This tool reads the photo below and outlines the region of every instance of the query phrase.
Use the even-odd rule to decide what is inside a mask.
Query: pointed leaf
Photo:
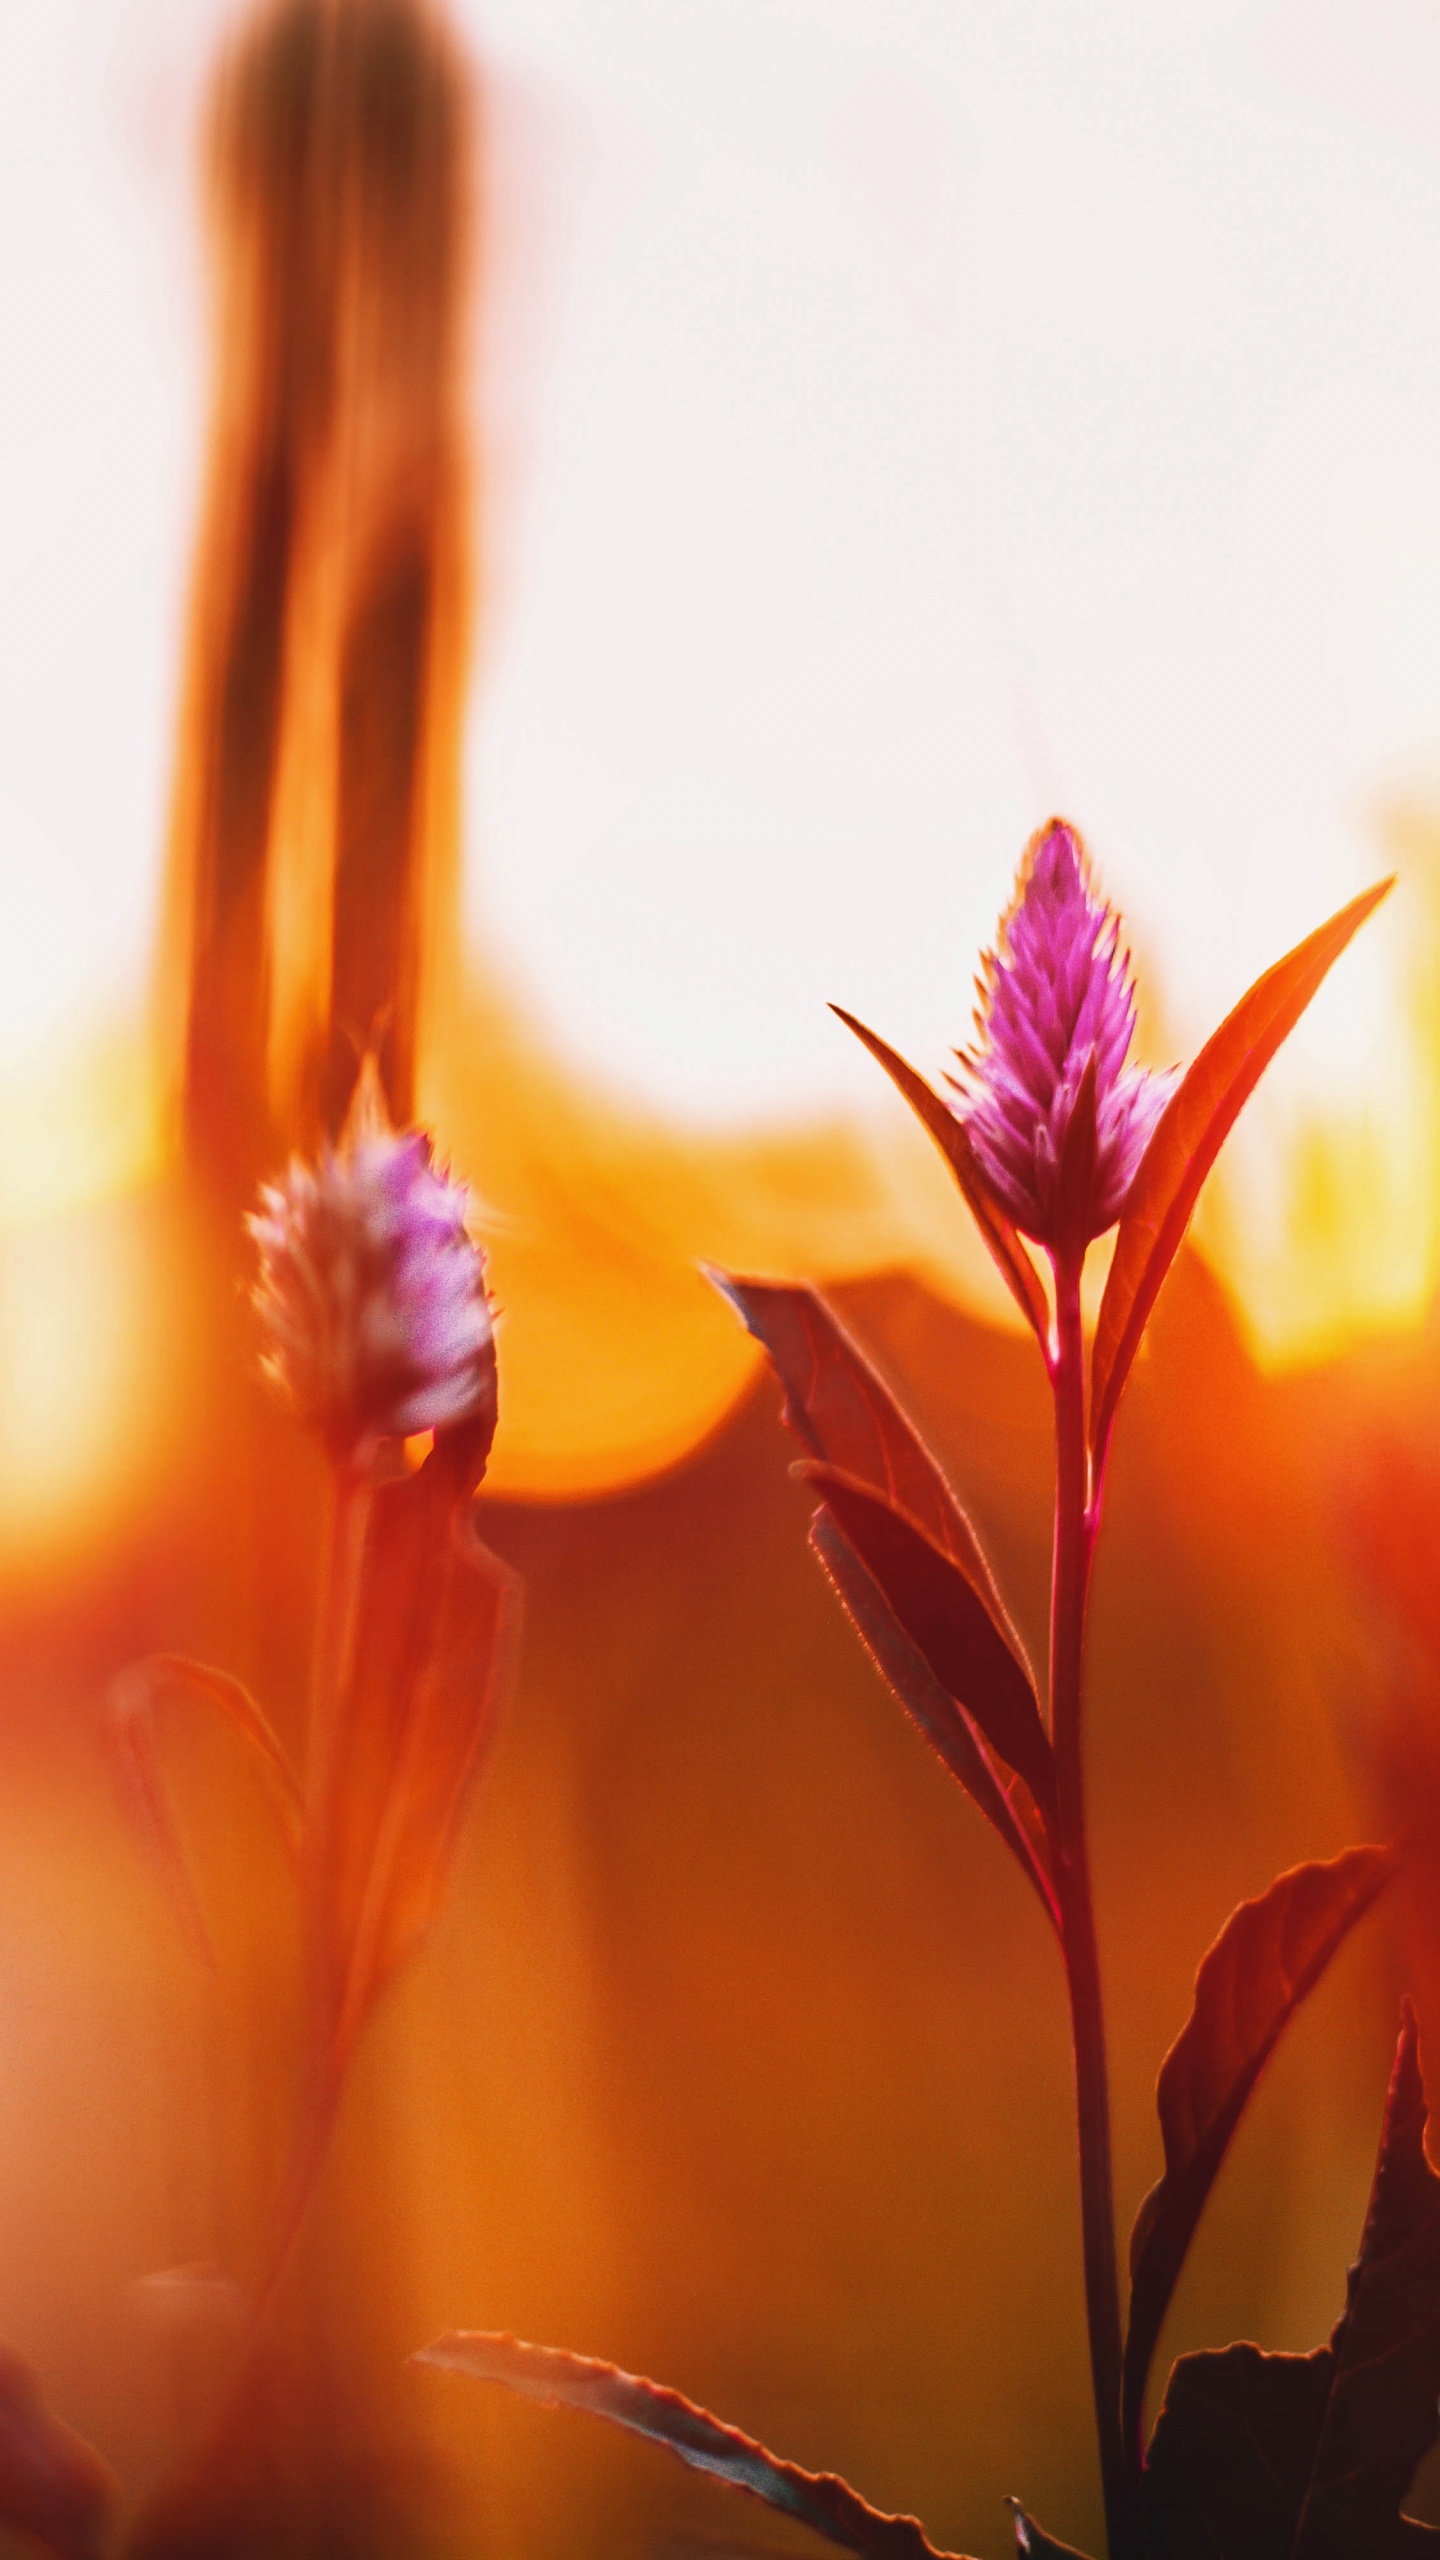
[[[1014,1224],[991,1193],[980,1170],[964,1122],[897,1052],[844,1008],[833,1004],[831,1009],[881,1064],[941,1149],[990,1252],[1049,1361],[1050,1311],[1040,1275]]]
[[[1309,1862],[1281,1875],[1263,1895],[1241,1903],[1199,1965],[1191,2015],[1162,2065],[1156,2094],[1166,2161],[1165,2174],[1140,2207],[1130,2243],[1132,2290],[1125,2364],[1125,2425],[1127,2441],[1138,2445],[1149,2365],[1190,2241],[1243,2110],[1282,2032],[1359,1919],[1370,1909],[1395,1870],[1392,1851],[1363,1845],[1326,1862]]]
[[[1043,2533],[1018,2502],[1013,2499],[1008,2501],[1014,2520],[1017,2551],[1021,2560],[1085,2560],[1085,2555],[1080,2554],[1073,2546],[1064,2545]]]
[[[32,2371],[11,2351],[0,2348],[0,2524],[20,2532],[60,2560],[97,2560],[109,2541],[109,2526],[117,2500],[117,2485],[108,2468],[89,2443],[53,2417],[46,2408]]]
[[[161,1774],[158,1717],[161,1706],[170,1701],[219,1711],[254,1750],[278,1808],[292,1853],[298,1836],[300,1787],[285,1750],[260,1708],[241,1683],[225,1673],[179,1656],[159,1654],[140,1660],[114,1678],[106,1699],[106,1722],[114,1769],[122,1797],[157,1867],[184,1929],[203,1960],[213,1965],[214,1957],[202,1908]]]
[[[826,2540],[870,2560],[937,2560],[932,2547],[915,2519],[882,2515],[834,2475],[814,2475],[786,2462],[673,2391],[601,2361],[529,2344],[506,2334],[462,2331],[438,2339],[411,2360],[501,2384],[527,2398],[588,2412],[661,2445],[692,2468],[707,2473],[811,2527]]]
[[[1091,1443],[1098,1464],[1102,1463],[1119,1399],[1163,1280],[1178,1249],[1203,1184],[1237,1115],[1265,1069],[1318,990],[1333,963],[1393,883],[1387,879],[1355,899],[1262,976],[1224,1021],[1187,1070],[1156,1126],[1131,1188],[1101,1306],[1092,1356]]]
[[[1054,1759],[1028,1672],[1009,1647],[970,1582],[912,1521],[846,1474],[814,1462],[803,1462],[795,1471],[821,1495],[847,1541],[880,1588],[904,1631],[942,1687],[961,1705],[1000,1758],[1024,1780],[1048,1826],[1054,1815]]]
[[[978,1540],[931,1451],[828,1303],[809,1287],[727,1277],[713,1270],[708,1275],[769,1353],[785,1393],[785,1421],[807,1449],[903,1510],[970,1580],[1011,1652],[1030,1676],[1022,1644],[1006,1613]],[[929,1741],[1018,1857],[1053,1919],[1056,1907],[1045,1871],[1048,1852],[1043,1825],[1027,1788],[1009,1772],[997,1769],[981,1736],[908,1639],[877,1584],[830,1514],[821,1509],[812,1523],[812,1543],[843,1605],[884,1677]]]
[[[812,1288],[731,1277],[712,1270],[708,1275],[770,1357],[785,1393],[784,1420],[811,1455],[867,1485],[916,1522],[975,1586],[1011,1650],[1024,1662],[1023,1647],[1004,1608],[983,1550],[939,1463],[832,1307]]]
[[[1060,1925],[1059,1909],[1048,1873],[1048,1844],[1038,1810],[1023,1782],[997,1765],[983,1739],[959,1705],[940,1684],[897,1620],[877,1582],[844,1536],[832,1514],[822,1505],[812,1519],[811,1543],[848,1616],[886,1682],[940,1759],[966,1790],[1018,1860],[1057,1930]]]
[[[439,1452],[410,1478],[379,1488],[365,1538],[352,1678],[341,1721],[343,1739],[329,1799],[307,1831],[304,1868],[313,1930],[328,1944],[335,2059],[342,2065],[368,2008],[428,1930],[443,1894],[473,1781],[514,1663],[521,1590],[516,1577],[482,1546],[454,1471]]]
[[[1269,2356],[1248,2345],[1180,2360],[1172,2374],[1145,2473],[1147,2502],[1164,2560],[1360,2560],[1413,2560],[1440,2547],[1440,2535],[1401,2516],[1398,2507],[1423,2457],[1440,2435],[1440,2183],[1425,2154],[1426,2111],[1413,2013],[1407,2008],[1388,2099],[1369,2211],[1344,2309],[1328,2345],[1308,2357]]]

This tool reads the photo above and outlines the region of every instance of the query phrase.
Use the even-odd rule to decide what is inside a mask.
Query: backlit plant
[[[295,1871],[305,2005],[303,2084],[290,2165],[261,2282],[261,2305],[278,2282],[328,2142],[357,2037],[376,2000],[423,1936],[434,1916],[513,1648],[519,1586],[476,1536],[471,1500],[487,1466],[497,1416],[496,1358],[482,1252],[468,1232],[469,1192],[435,1162],[428,1134],[391,1128],[373,1061],[365,1061],[341,1141],[267,1185],[248,1224],[259,1262],[254,1298],[266,1374],[297,1421],[316,1435],[328,1459],[330,1521],[317,1604],[303,1758],[296,1768],[262,1709],[231,1675],[167,1655],[136,1664],[111,1689],[112,1738],[131,1803],[196,1941],[207,1947],[202,1909],[177,1839],[160,1774],[157,1711],[174,1703],[221,1709],[259,1752],[281,1812]],[[413,1472],[403,1466],[404,1444],[428,1432],[431,1448]]]
[[[1219,1148],[1257,1080],[1388,883],[1357,898],[1257,981],[1183,1074],[1158,1076],[1128,1062],[1135,1013],[1128,959],[1074,829],[1054,820],[1033,839],[981,983],[976,1035],[945,1100],[876,1034],[844,1014],[934,1137],[1034,1338],[1053,1393],[1057,1453],[1048,1681],[1037,1682],[977,1536],[923,1439],[823,1298],[808,1288],[733,1278],[719,1282],[774,1363],[813,1493],[812,1544],[848,1615],[892,1690],[1013,1854],[1053,1928],[1067,1983],[1073,2039],[1085,2297],[1110,2560],[1412,2560],[1440,2537],[1399,2512],[1418,2463],[1440,2431],[1440,2182],[1424,2155],[1425,2108],[1413,2016],[1405,2013],[1361,2247],[1331,2341],[1310,2356],[1269,2355],[1248,2344],[1179,2359],[1147,2442],[1144,2410],[1151,2363],[1174,2287],[1233,2132],[1282,2031],[1394,1871],[1391,1851],[1366,1845],[1291,1870],[1234,1912],[1200,1966],[1191,2014],[1161,2067],[1157,2093],[1165,2166],[1131,2233],[1126,2316],[1117,2276],[1105,2029],[1088,1856],[1082,1743],[1087,1599],[1116,1412],[1157,1297]],[[440,2338],[422,2360],[607,2417],[871,2560],[923,2560],[933,2549],[916,2521],[879,2514],[840,2479],[803,2472],[672,2392],[606,2364],[488,2332]],[[1080,1287],[1088,1247],[1118,1228],[1088,1358]],[[1016,2505],[1015,2533],[1022,2554],[1063,2551]]]
[[[329,1526],[316,1601],[310,1688],[298,1765],[262,1708],[233,1674],[172,1655],[147,1657],[111,1684],[109,1734],[124,1793],[197,1952],[213,1962],[205,1914],[163,1781],[161,1717],[178,1709],[223,1717],[248,1743],[268,1784],[293,1870],[302,2007],[299,2080],[290,2146],[224,2403],[192,2471],[164,2487],[124,2541],[131,2556],[216,2549],[213,2505],[258,2458],[250,2389],[266,2375],[277,2296],[323,2164],[358,2038],[376,2003],[427,1933],[440,1903],[479,1766],[513,1662],[521,1596],[516,1578],[478,1539],[472,1499],[486,1469],[497,1417],[496,1359],[482,1252],[468,1231],[469,1193],[436,1163],[427,1133],[390,1127],[373,1061],[364,1065],[341,1140],[267,1185],[248,1224],[259,1264],[253,1294],[266,1373],[290,1412],[323,1446],[329,1470]],[[112,2545],[117,2485],[91,2447],[49,2413],[28,2367],[0,2348],[0,2523],[64,2560],[94,2560]],[[432,1443],[417,1466],[406,1465],[406,1444],[427,1433]]]

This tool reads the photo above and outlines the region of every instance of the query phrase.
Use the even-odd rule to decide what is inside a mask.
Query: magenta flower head
[[[261,1262],[253,1297],[268,1341],[263,1364],[298,1418],[322,1436],[336,1456],[353,1459],[378,1442],[462,1424],[493,1431],[496,1385],[492,1322],[481,1251],[467,1231],[469,1191],[435,1164],[429,1135],[391,1129],[372,1064],[366,1063],[342,1140],[311,1164],[293,1161],[286,1176],[261,1190],[259,1211],[247,1221]]]
[[[1054,819],[1033,837],[1021,862],[1014,901],[1001,923],[995,950],[985,955],[974,1050],[960,1053],[960,1111],[982,1175],[1019,1230],[1053,1252],[1080,1250],[1120,1217],[1140,1161],[1176,1079],[1126,1063],[1136,1017],[1128,952],[1119,943],[1119,917],[1091,885],[1087,858],[1076,830]]]

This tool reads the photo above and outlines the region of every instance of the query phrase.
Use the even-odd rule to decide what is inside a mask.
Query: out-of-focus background
[[[108,1789],[98,1711],[111,1672],[156,1645],[226,1661],[295,1722],[319,1491],[311,1464],[253,1388],[239,1220],[260,1174],[338,1121],[364,1045],[476,1187],[505,1322],[486,1532],[529,1580],[527,1654],[444,1925],[368,2039],[302,2268],[292,2322],[303,2448],[246,2548],[550,2554],[800,2544],[642,2452],[402,2367],[447,2325],[509,2326],[652,2371],[981,2556],[1008,2548],[1007,2489],[1077,2542],[1097,2539],[1060,1985],[1029,1899],[857,1656],[809,1559],[775,1396],[697,1262],[821,1279],[931,1431],[1039,1638],[1050,1467],[1042,1381],[929,1148],[825,1007],[841,999],[938,1074],[1026,834],[1054,807],[1084,826],[1136,947],[1148,1057],[1185,1055],[1262,966],[1381,869],[1401,881],[1252,1103],[1166,1296],[1123,1420],[1096,1603],[1092,1728],[1097,1864],[1116,2053],[1122,2222],[1157,2170],[1150,2090],[1202,1949],[1238,1895],[1440,1797],[1430,1558],[1440,1527],[1440,1015],[1440,21],[1421,4],[1111,6],[503,0],[433,13],[410,0],[55,0],[0,17],[0,1900],[0,2328],[141,2497],[197,2440],[225,2354],[223,2294],[162,2269],[248,2270],[285,2113],[270,2019],[285,1897],[238,1762],[188,1739],[180,1787],[222,1940],[218,1980],[195,1979]],[[1422,1873],[1294,2030],[1212,2204],[1168,2341],[1313,2345],[1330,2326],[1357,2235],[1401,1979],[1440,2036],[1437,1903]]]

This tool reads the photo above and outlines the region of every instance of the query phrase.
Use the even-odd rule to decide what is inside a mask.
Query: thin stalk
[[[330,1917],[336,1790],[342,1775],[345,1703],[352,1676],[364,1548],[373,1495],[369,1469],[352,1457],[340,1456],[334,1461],[329,1526],[317,1605],[303,1783],[303,1811],[300,1855],[306,2036],[299,2115],[265,2253],[255,2328],[263,2326],[288,2266],[334,2130],[342,2075],[335,2055],[333,1949]]]
[[[214,2434],[217,2447],[243,2423],[248,2394],[259,2372],[266,2337],[329,2147],[339,2107],[344,2072],[335,2052],[333,1960],[329,1919],[335,1793],[343,1760],[343,1717],[353,1666],[363,1558],[373,1490],[368,1468],[343,1454],[333,1460],[329,1523],[316,1612],[302,1790],[300,1854],[306,2035],[300,2108],[271,2219],[246,2333]]]
[[[362,1460],[344,1454],[334,1460],[327,1545],[316,1619],[304,1785],[306,1826],[311,1827],[328,1802],[332,1790],[339,1739],[339,1724],[352,1664],[361,1564],[372,1495],[371,1474]]]
[[[1050,1652],[1050,1698],[1057,1787],[1056,1874],[1073,2037],[1087,2321],[1110,2560],[1131,2560],[1136,2548],[1133,2483],[1125,2461],[1121,2423],[1122,2338],[1116,2257],[1106,2043],[1085,1821],[1082,1753],[1084,1637],[1095,1522],[1089,1505],[1079,1254],[1055,1257],[1056,1337],[1051,1372],[1056,1418],[1056,1490]]]

